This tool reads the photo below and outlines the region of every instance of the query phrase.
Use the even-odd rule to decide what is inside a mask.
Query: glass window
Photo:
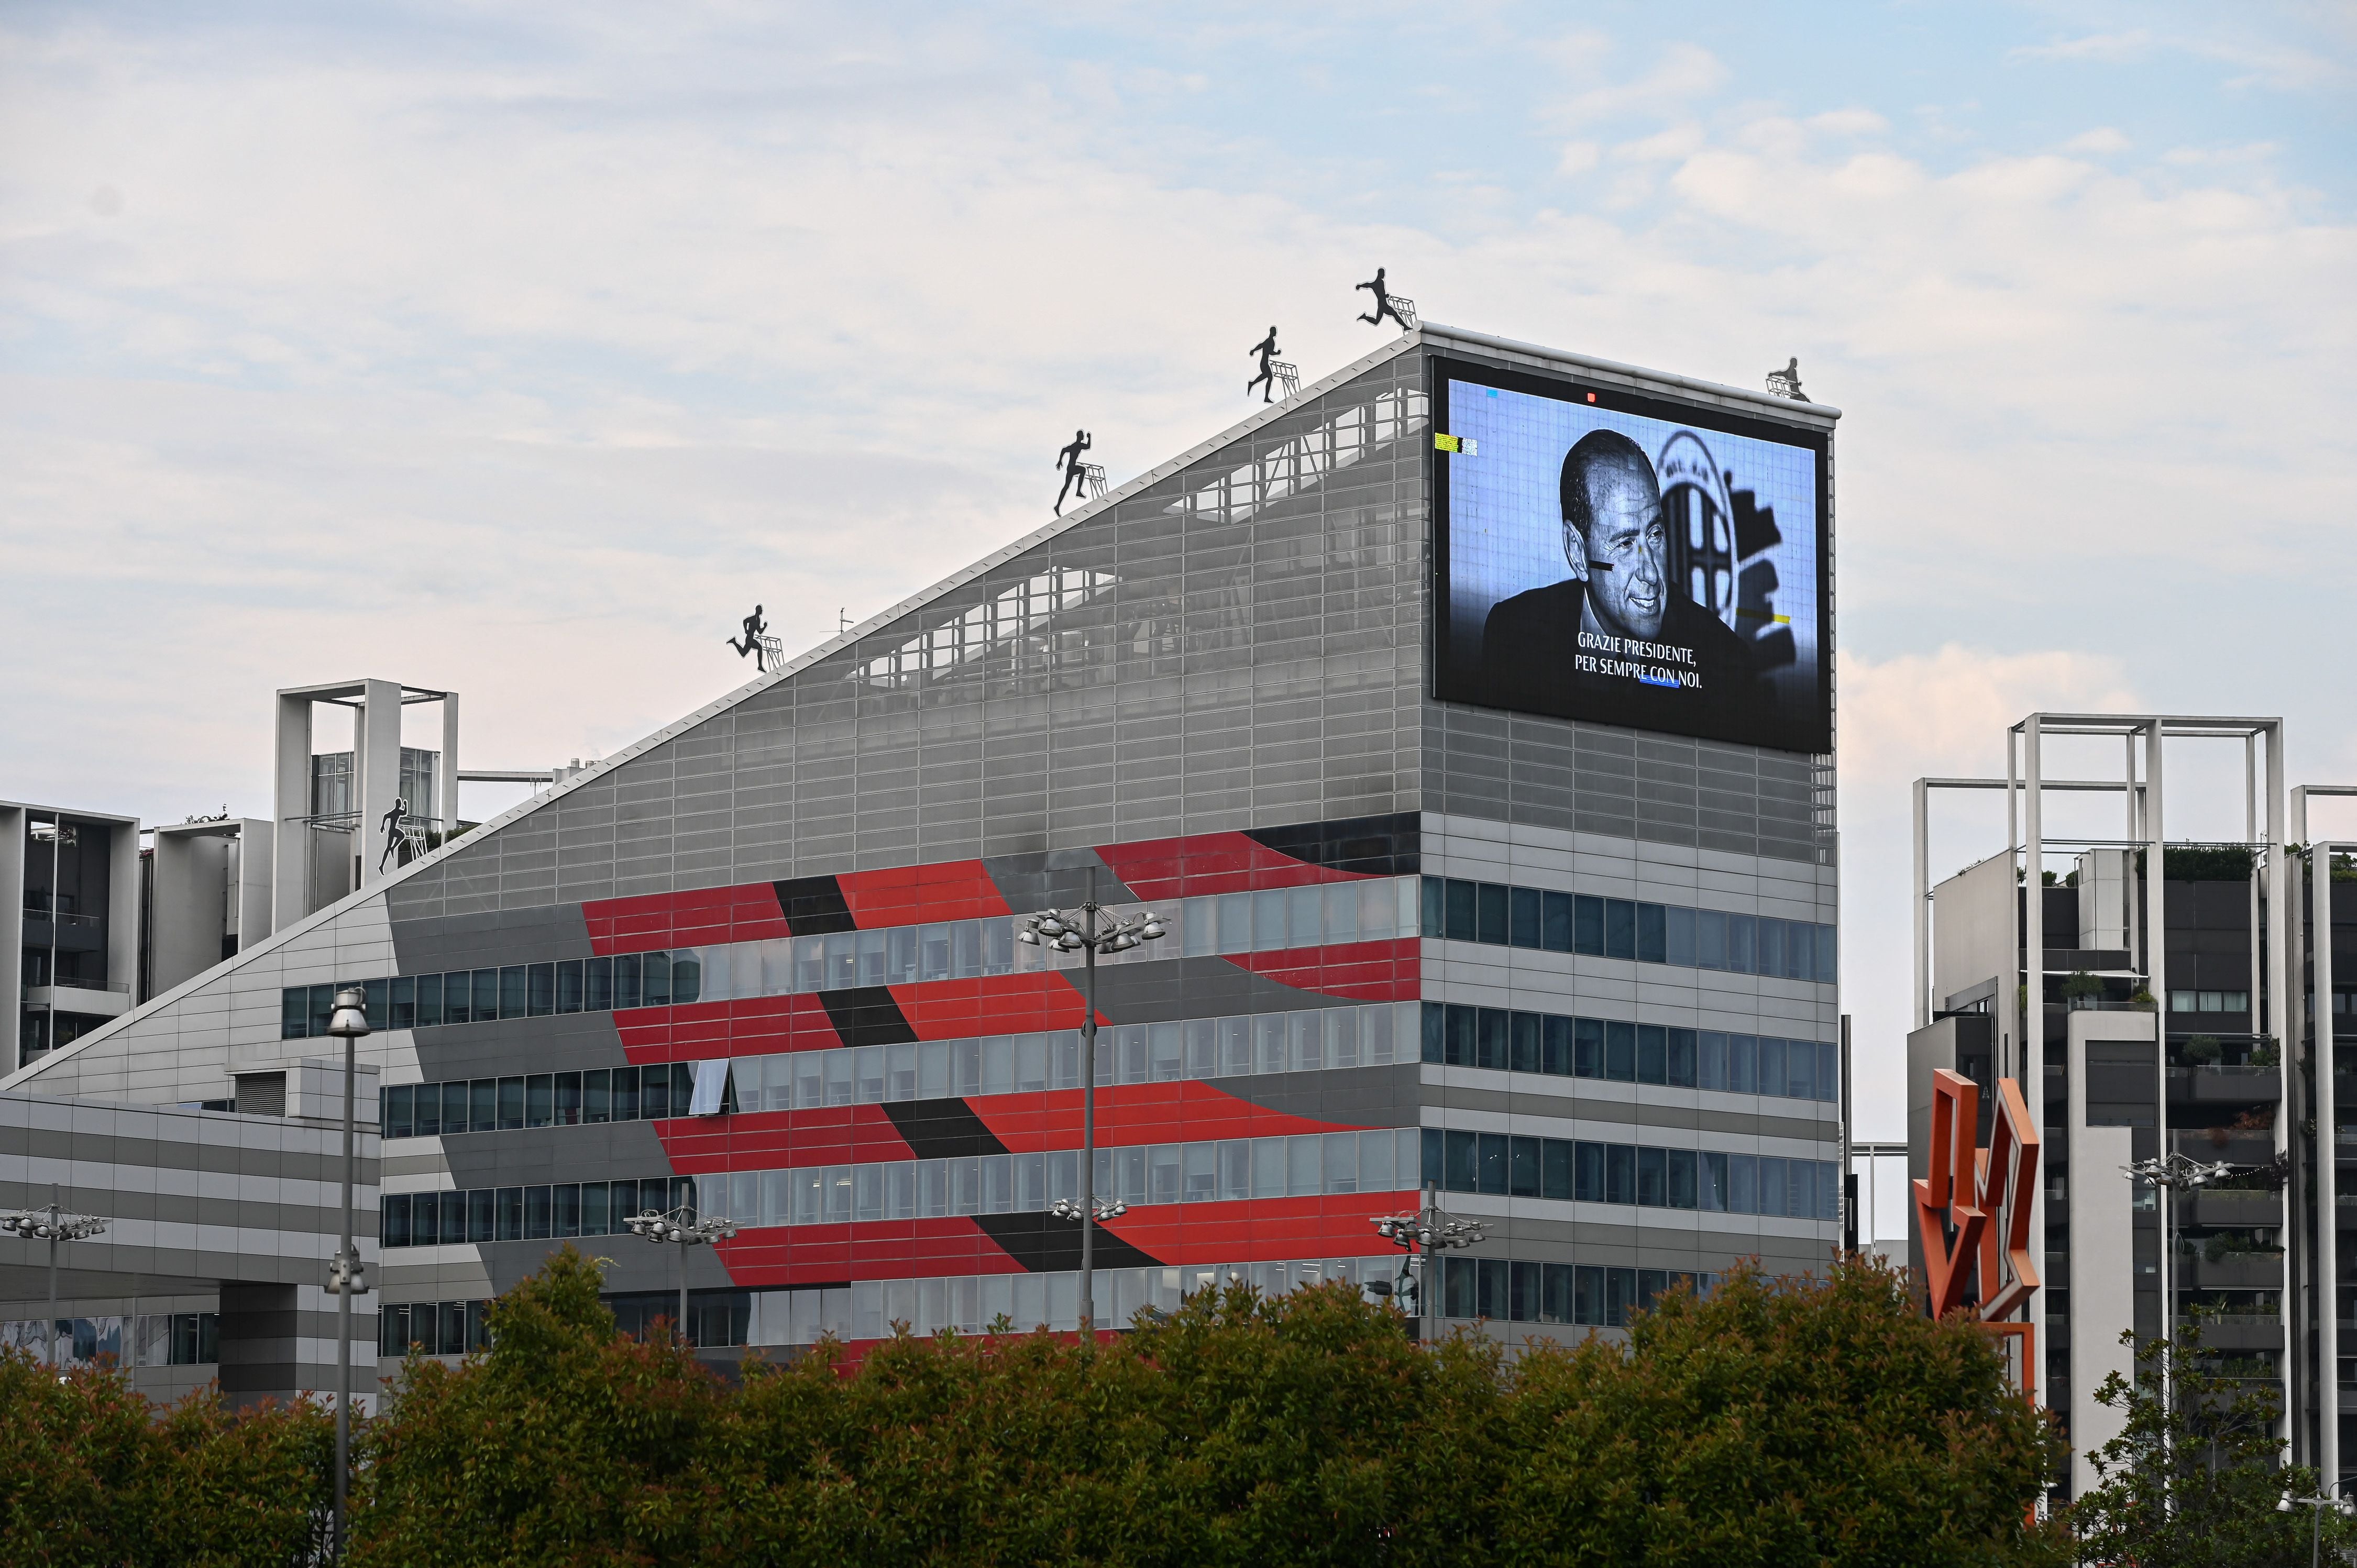
[[[1265,1138],[1249,1141],[1243,1145],[1249,1152],[1252,1169],[1252,1197],[1258,1198],[1285,1197],[1286,1193],[1286,1146],[1284,1139]]]
[[[1543,895],[1540,946],[1545,950],[1565,953],[1574,951],[1574,899],[1571,895],[1550,891]]]
[[[568,961],[555,964],[555,1011],[561,1015],[583,1011],[584,961]]]
[[[1516,1197],[1537,1197],[1541,1196],[1542,1140],[1534,1137],[1515,1135],[1509,1139],[1507,1183],[1509,1195]]]
[[[1699,1157],[1700,1208],[1705,1211],[1726,1212],[1731,1208],[1728,1155],[1719,1152],[1703,1152]]]
[[[1510,1310],[1508,1298],[1509,1262],[1501,1259],[1484,1259],[1477,1261],[1479,1285],[1478,1316],[1497,1322],[1506,1320]]]
[[[1491,945],[1507,945],[1510,933],[1510,890],[1502,885],[1480,883],[1474,885],[1477,891],[1476,941]]]
[[[524,1240],[550,1240],[553,1222],[553,1190],[550,1187],[535,1186],[524,1189]]]
[[[1734,972],[1753,973],[1757,972],[1755,944],[1756,921],[1752,916],[1730,914],[1727,918],[1727,968]]]
[[[551,1074],[529,1075],[525,1079],[524,1125],[528,1127],[544,1127],[552,1124],[554,1118],[554,1081]]]
[[[1728,1207],[1730,1212],[1750,1214],[1760,1213],[1759,1162],[1756,1156],[1746,1155],[1727,1155],[1729,1167]]]
[[[1479,1156],[1477,1133],[1451,1129],[1445,1133],[1444,1172],[1446,1190],[1455,1192],[1474,1192],[1479,1190]]]
[[[1787,1043],[1786,1064],[1786,1093],[1792,1098],[1813,1100],[1819,1098],[1815,1080],[1816,1049],[1814,1042],[1794,1040]]]
[[[1662,1026],[1638,1025],[1636,1030],[1636,1080],[1641,1083],[1663,1085],[1668,1082],[1667,1065],[1666,1031]]]
[[[1816,978],[1818,982],[1830,984],[1837,983],[1836,945],[1836,927],[1822,924],[1816,927],[1815,950]]]
[[[308,1037],[321,1037],[326,1036],[327,1027],[331,1016],[336,985],[332,983],[309,986],[308,991],[309,1016],[307,1028]]]
[[[642,1066],[640,1075],[640,1112],[641,1119],[651,1120],[666,1119],[672,1115],[670,1092],[671,1074],[668,1065]]]
[[[1536,1322],[1541,1316],[1541,1296],[1542,1265],[1534,1262],[1513,1261],[1511,1264],[1511,1283],[1509,1294],[1510,1317],[1513,1322]]]
[[[1251,895],[1253,905],[1253,950],[1265,951],[1281,950],[1287,945],[1286,924],[1286,891],[1282,889],[1263,889]]]
[[[651,1006],[670,1004],[673,1002],[670,955],[665,951],[658,950],[641,954],[641,1004]]]
[[[496,1016],[502,1019],[522,1017],[527,1014],[529,986],[526,965],[504,966],[496,972],[498,990],[496,1004]],[[478,1018],[482,1015],[479,999]]]
[[[1511,1047],[1509,1069],[1515,1072],[1536,1073],[1542,1070],[1544,1026],[1541,1015],[1518,1011],[1511,1015]]]
[[[633,1067],[611,1069],[611,1120],[617,1122],[640,1120],[640,1090],[642,1076],[640,1069]]]
[[[394,1029],[406,1029],[415,1027],[414,980],[410,978],[395,978],[390,982],[389,997],[388,1026]]]
[[[1813,947],[1815,926],[1803,922],[1788,922],[1785,927],[1786,963],[1782,972],[1787,978],[1807,981],[1814,979],[1815,968]]]
[[[1501,1071],[1508,1069],[1510,1039],[1510,1015],[1502,1009],[1481,1008],[1477,1011],[1478,1020],[1476,1066],[1481,1069]]]
[[[670,1072],[672,1113],[676,1116],[686,1116],[693,1099],[694,1084],[694,1069],[692,1063],[677,1062],[671,1065]]]
[[[424,1084],[415,1087],[412,1121],[413,1134],[416,1136],[436,1136],[442,1132],[445,1086],[440,1084]],[[462,1097],[457,1102],[457,1110],[463,1115],[464,1104]]]
[[[1816,1045],[1817,1067],[1816,1087],[1818,1100],[1828,1102],[1838,1102],[1840,1093],[1838,1047],[1835,1043],[1824,1042]]]
[[[579,1071],[554,1074],[554,1123],[557,1125],[577,1125],[581,1122],[582,1075]]]
[[[414,989],[417,1027],[440,1026],[444,1018],[444,977],[437,973],[417,977]]]
[[[1446,885],[1446,934],[1448,940],[1469,941],[1477,940],[1478,929],[1477,911],[1478,886],[1470,881],[1451,878]]]
[[[1356,1175],[1359,1191],[1382,1192],[1414,1185],[1412,1174],[1397,1173],[1395,1156],[1398,1140],[1390,1130],[1374,1130],[1357,1134]],[[1329,1147],[1329,1157],[1330,1163],[1335,1157]],[[1337,1134],[1347,1138],[1351,1134]]]
[[[582,1188],[576,1184],[555,1186],[553,1190],[553,1229],[554,1239],[576,1238],[582,1234]]]
[[[1607,918],[1604,898],[1592,896],[1577,896],[1575,900],[1575,950],[1579,955],[1604,956],[1607,950]]]
[[[1537,950],[1543,947],[1542,896],[1539,890],[1517,887],[1510,889],[1509,943],[1517,948]]]
[[[471,972],[472,1018],[477,1023],[494,1021],[500,1016],[500,974],[498,969],[479,969]]]
[[[1757,1212],[1766,1216],[1781,1216],[1787,1212],[1787,1188],[1785,1161],[1780,1158],[1762,1156],[1758,1159]]]
[[[382,1028],[390,1015],[390,982],[387,978],[362,982],[364,1015],[373,1027]]]
[[[1602,1202],[1606,1200],[1606,1145],[1598,1143],[1580,1142],[1576,1146],[1577,1198],[1583,1202]]]
[[[499,1080],[492,1079],[477,1079],[469,1082],[469,1131],[485,1132],[497,1129],[500,1123]]]
[[[1697,1086],[1696,1056],[1696,1035],[1695,1030],[1673,1027],[1666,1031],[1667,1053],[1667,1081],[1672,1086],[1691,1088]]]
[[[307,988],[297,987],[282,990],[282,1038],[296,1039],[307,1037],[309,1015]]]
[[[614,960],[614,990],[613,1005],[616,1010],[636,1008],[641,1004],[642,954],[618,955]]]
[[[412,1122],[414,1086],[393,1086],[384,1092],[382,1118],[383,1135],[387,1138],[406,1138],[413,1135]],[[434,1091],[438,1101],[438,1089]]]
[[[614,1228],[608,1206],[609,1187],[605,1183],[589,1183],[580,1187],[580,1234],[584,1236],[599,1236],[611,1233]]]
[[[1721,911],[1696,910],[1697,966],[1704,969],[1723,971],[1727,969],[1727,916]]]
[[[1217,950],[1223,954],[1253,951],[1252,914],[1252,895],[1239,891],[1217,897]]]
[[[1760,918],[1756,921],[1758,972],[1764,976],[1782,978],[1785,971],[1784,921],[1770,918]]]
[[[1551,1139],[1543,1141],[1541,1196],[1546,1198],[1566,1201],[1573,1200],[1576,1194],[1574,1169],[1575,1144],[1570,1141]]]
[[[1691,967],[1695,966],[1695,910],[1682,907],[1667,907],[1665,913],[1665,961],[1674,966]]]
[[[1672,1150],[1666,1152],[1667,1168],[1667,1206],[1675,1208],[1692,1210],[1698,1208],[1697,1190],[1697,1160],[1695,1152],[1691,1150]]]
[[[1509,1144],[1505,1134],[1477,1133],[1477,1191],[1490,1195],[1504,1195],[1508,1189],[1508,1164]]]
[[[1727,1038],[1727,1088],[1729,1091],[1742,1093],[1759,1092],[1757,1038],[1747,1035],[1730,1035]]]
[[[1727,1037],[1723,1032],[1705,1031],[1698,1036],[1698,1077],[1700,1088],[1712,1090],[1727,1090]]]
[[[1635,1149],[1630,1145],[1614,1144],[1605,1145],[1605,1187],[1607,1202],[1624,1205],[1635,1204],[1636,1199]]]
[[[1367,930],[1361,931],[1361,896],[1366,885],[1344,882],[1326,885],[1322,890],[1322,940],[1329,944],[1345,943],[1388,934],[1388,921],[1369,923]]]
[[[1636,1150],[1636,1161],[1638,1204],[1647,1207],[1667,1207],[1667,1150],[1652,1147],[1641,1147]]]
[[[1476,1042],[1478,1010],[1463,1004],[1450,1004],[1445,1008],[1448,1033],[1444,1056],[1448,1065],[1473,1067],[1478,1059]]]
[[[527,1012],[530,1016],[552,1015],[555,1010],[555,965],[551,962],[527,965]]]
[[[1632,961],[1636,956],[1636,906],[1633,901],[1609,899],[1605,901],[1605,957]]]
[[[1548,1075],[1561,1077],[1573,1075],[1573,1039],[1574,1019],[1560,1015],[1544,1015],[1543,1029],[1543,1071]]]
[[[1317,1134],[1288,1136],[1284,1141],[1286,1167],[1286,1193],[1291,1196],[1315,1196],[1323,1191],[1323,1171],[1322,1167],[1323,1136]]]
[[[1636,957],[1639,961],[1660,963],[1666,961],[1664,906],[1640,902],[1636,908]]]
[[[1602,1079],[1605,1075],[1605,1023],[1598,1019],[1580,1018],[1575,1020],[1575,1076],[1585,1079]]]
[[[521,1075],[498,1079],[497,1124],[500,1130],[518,1130],[525,1125],[525,1080]]]
[[[1320,946],[1326,941],[1323,921],[1324,887],[1305,885],[1287,891],[1287,927],[1286,945],[1294,948]]]
[[[615,960],[610,957],[599,957],[584,961],[585,1012],[609,1012],[614,1005],[614,978]]]
[[[1781,1097],[1787,1093],[1786,1055],[1784,1040],[1763,1036],[1758,1042],[1758,1092],[1762,1095]]]
[[[1605,1078],[1613,1081],[1633,1082],[1636,1077],[1636,1026],[1631,1022],[1613,1020],[1606,1023]]]
[[[1441,878],[1423,877],[1420,881],[1422,908],[1419,933],[1422,937],[1436,939],[1445,936],[1446,921],[1446,897],[1445,884]]]
[[[1441,1313],[1445,1317],[1470,1319],[1478,1315],[1478,1261],[1450,1255],[1444,1258],[1443,1283]]]
[[[382,1198],[381,1224],[382,1245],[387,1248],[409,1246],[410,1242],[410,1223],[411,1197],[406,1195],[388,1195]]]

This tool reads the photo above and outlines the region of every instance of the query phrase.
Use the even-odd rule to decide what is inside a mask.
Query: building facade
[[[241,950],[226,966],[9,1081],[37,1094],[194,1102],[310,1055],[334,986],[361,983],[380,1028],[362,1053],[382,1073],[382,1209],[370,1217],[383,1345],[456,1353],[480,1338],[482,1304],[569,1240],[609,1258],[608,1288],[626,1322],[662,1311],[682,1270],[702,1341],[782,1346],[951,1326],[1078,1322],[1078,1230],[1049,1209],[1079,1188],[1081,993],[1073,967],[1013,941],[1019,916],[1086,899],[1161,914],[1170,935],[1099,971],[1097,1190],[1128,1205],[1098,1236],[1096,1318],[1118,1323],[1216,1278],[1268,1289],[1399,1274],[1372,1221],[1415,1206],[1424,1187],[1490,1234],[1432,1283],[1438,1314],[1517,1339],[1616,1328],[1652,1294],[1757,1255],[1781,1270],[1818,1267],[1839,1238],[1835,832],[1830,722],[1832,410],[1427,326],[458,839]],[[1608,545],[1598,510],[1572,532],[1569,438],[1584,423],[1639,434],[1579,443],[1603,465],[1583,498],[1658,489],[1651,539]],[[1512,586],[1569,572],[1643,635],[1587,642],[1583,619],[1504,615]],[[735,1239],[682,1254],[621,1233],[627,1214],[685,1202],[735,1220]],[[1546,635],[1578,681],[1482,686]],[[1538,518],[1515,546],[1489,484]]]
[[[135,1003],[142,940],[139,827],[136,818],[0,800],[0,987],[16,998],[0,1016],[0,1065],[17,1069],[127,1014]]]
[[[2094,1397],[2108,1375],[2136,1376],[2136,1342],[2197,1327],[2204,1348],[2229,1375],[2273,1389],[2295,1458],[2340,1475],[2347,1375],[2331,1281],[2347,1281],[2341,1192],[2350,1188],[2341,1129],[2357,1122],[2337,1107],[2341,1069],[2319,1072],[2353,1026],[2339,984],[2357,950],[2357,877],[2336,845],[2306,843],[2304,795],[2285,790],[2279,719],[2040,714],[2012,728],[2007,779],[1921,779],[1917,787],[1918,1026],[1909,1041],[1911,1176],[1929,1170],[1934,1071],[1956,1072],[1980,1088],[1979,1144],[1987,1146],[2000,1079],[2036,1088],[2023,1096],[2042,1137],[2031,1231],[2040,1286],[2017,1317],[2038,1333],[2036,1391],[2072,1439],[2072,1493],[2095,1480],[2087,1455],[2121,1432],[2124,1415]],[[2168,757],[2223,741],[2245,751],[2245,836],[2227,843],[2169,838],[2164,808]],[[1953,789],[2007,790],[2013,843],[1934,886],[1925,856],[1931,797]],[[2051,826],[2055,795],[2109,796],[2122,819],[2098,837],[2065,836]],[[2118,777],[2059,777],[2046,748],[2093,738],[2126,748]],[[2174,1156],[2200,1184],[2169,1189],[2129,1169]],[[1910,1243],[1921,1270],[1925,1238]]]

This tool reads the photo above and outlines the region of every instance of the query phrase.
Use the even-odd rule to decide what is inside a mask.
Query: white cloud
[[[1567,176],[1580,174],[1594,168],[1600,160],[1600,148],[1596,142],[1585,140],[1577,140],[1563,145],[1557,162],[1557,173]]]
[[[1688,42],[1667,46],[1653,69],[1635,79],[1585,89],[1547,107],[1544,112],[1550,121],[1566,126],[1618,125],[1630,122],[1690,116],[1726,85],[1731,73],[1712,51]]]
[[[1843,789],[1889,801],[1917,777],[1986,773],[2002,767],[2002,735],[2009,725],[2034,711],[2136,712],[2145,706],[2119,657],[2063,649],[2001,653],[1949,643],[1930,653],[1907,653],[1878,660],[1845,650],[1836,660]]]
[[[2097,127],[2069,139],[2061,145],[2063,151],[2096,155],[2109,155],[2127,151],[2133,145],[2128,137],[2114,127]]]

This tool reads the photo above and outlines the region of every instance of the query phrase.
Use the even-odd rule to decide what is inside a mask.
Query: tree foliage
[[[1738,1269],[1707,1302],[1673,1294],[1619,1340],[1536,1347],[1514,1359],[1477,1337],[1420,1348],[1394,1311],[1340,1285],[1265,1301],[1248,1290],[1206,1293],[1101,1343],[1041,1333],[895,1337],[850,1368],[833,1347],[726,1381],[674,1344],[623,1338],[598,1297],[598,1266],[568,1249],[493,1306],[491,1346],[456,1366],[413,1357],[361,1437],[353,1561],[371,1568],[398,1564],[1428,1563],[1432,1564],[2057,1563],[2069,1556],[2059,1532],[2024,1521],[2058,1455],[2045,1420],[2012,1395],[1985,1335],[1914,1315],[1900,1277],[1865,1263],[1841,1263],[1824,1280],[1779,1280]],[[90,1373],[56,1398],[90,1428],[73,1547],[9,1562],[163,1561],[113,1549],[168,1508],[207,1516],[215,1533],[290,1541],[272,1522],[318,1491],[319,1455],[265,1436],[294,1433],[297,1412],[237,1419],[199,1400],[153,1423],[122,1380]],[[13,1402],[0,1407],[0,1497],[16,1498],[45,1443],[21,1434]],[[301,1485],[269,1471],[274,1455],[311,1464]]]
[[[83,1564],[280,1568],[308,1545],[332,1488],[333,1421],[311,1401],[231,1412],[215,1389],[199,1390],[157,1418],[145,1400],[112,1369],[79,1366],[60,1378],[31,1355],[0,1350],[0,1561],[14,1565]]]
[[[2272,1381],[2233,1376],[2233,1369],[2203,1349],[2198,1319],[2182,1326],[2177,1340],[2150,1339],[2138,1346],[2134,1381],[2112,1372],[2094,1394],[2098,1402],[2126,1413],[2124,1431],[2088,1456],[2100,1482],[2074,1503],[2068,1515],[2087,1562],[2132,1562],[2152,1568],[2282,1568],[2306,1563],[2319,1537],[2323,1549],[2357,1547],[2357,1525],[2332,1509],[2317,1515],[2306,1505],[2278,1510],[2280,1497],[2315,1498],[2319,1477],[2311,1467],[2284,1465],[2285,1444],[2274,1435],[2281,1407]]]

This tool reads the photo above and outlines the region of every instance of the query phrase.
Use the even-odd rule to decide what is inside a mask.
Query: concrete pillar
[[[305,820],[311,811],[312,698],[308,692],[281,693],[277,695],[274,731],[274,776],[271,931],[296,924],[308,913],[309,831]]]
[[[354,780],[359,820],[353,846],[361,860],[358,886],[366,886],[397,868],[397,860],[386,860],[382,819],[399,796],[402,731],[402,686],[396,682],[371,679],[362,682],[362,705],[355,734]]]

